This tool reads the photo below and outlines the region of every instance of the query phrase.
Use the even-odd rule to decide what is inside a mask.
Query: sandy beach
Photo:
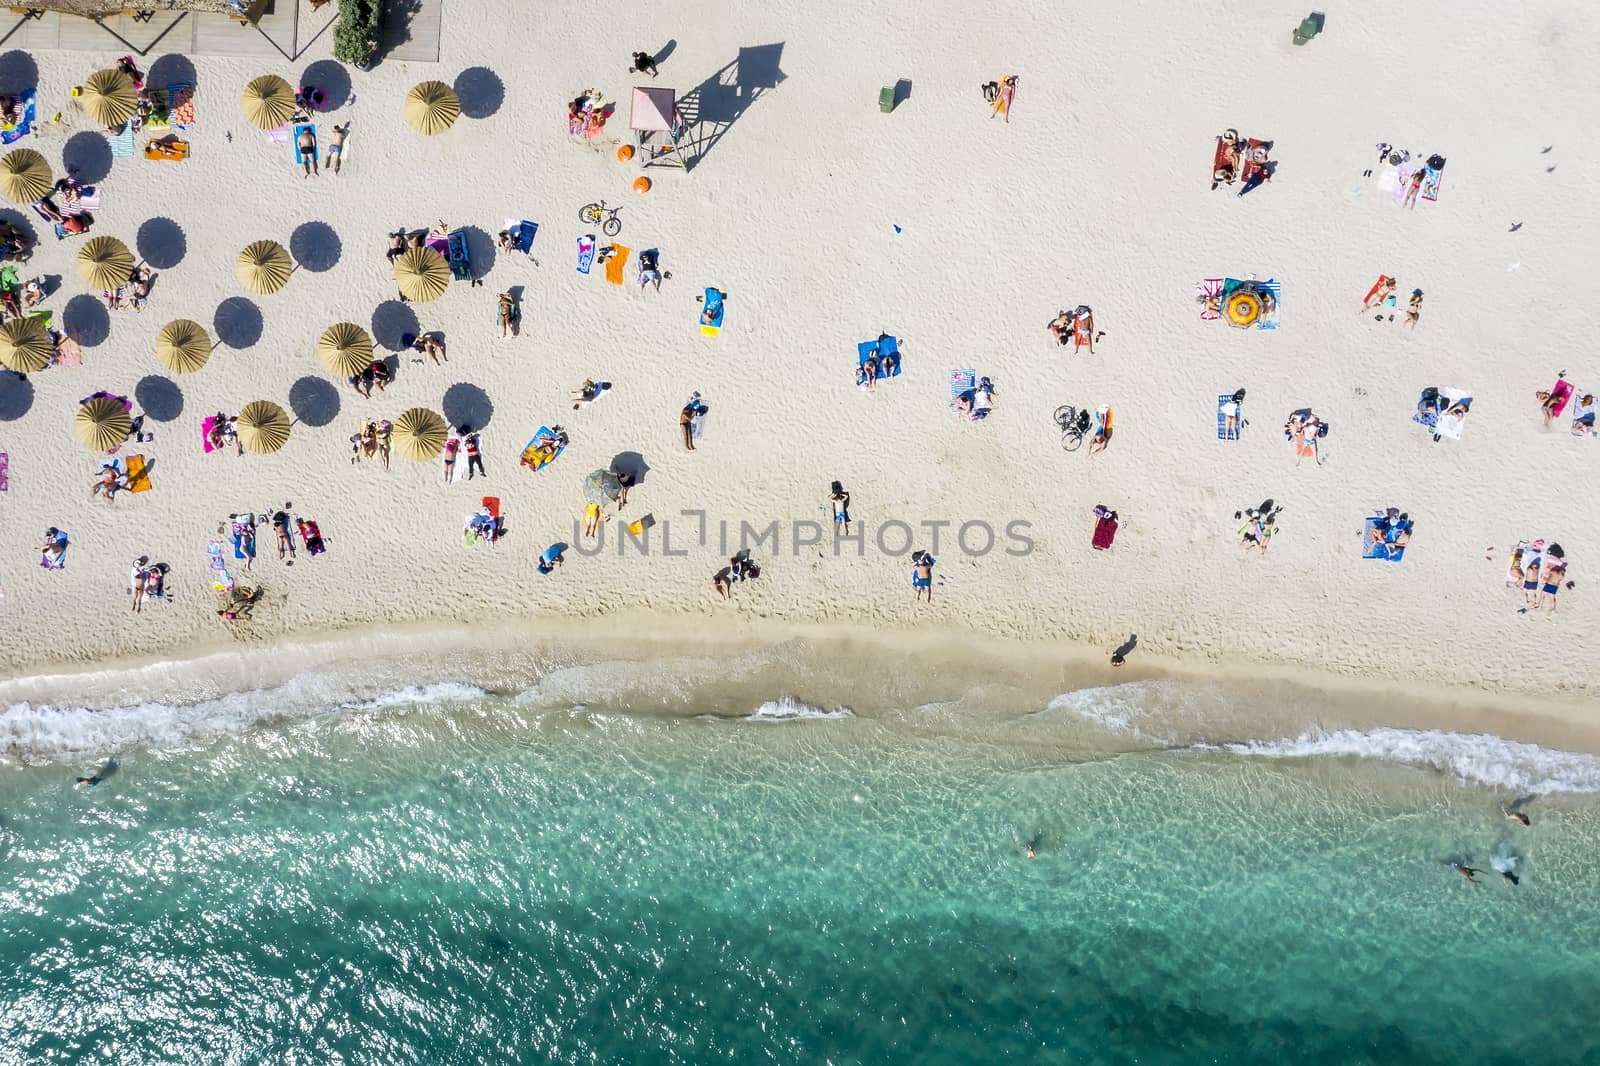
[[[1429,2],[1390,13],[1337,5],[1305,47],[1289,40],[1300,13],[1235,4],[1010,5],[1005,18],[955,3],[849,9],[789,2],[718,11],[680,2],[560,12],[449,2],[439,64],[386,62],[333,88],[318,128],[351,122],[343,172],[304,178],[291,149],[244,122],[239,95],[252,77],[327,68],[326,40],[292,64],[194,57],[197,121],[185,163],[97,158],[94,127],[67,92],[121,53],[36,53],[42,151],[59,177],[68,145],[102,195],[93,233],[117,236],[158,271],[146,311],[109,310],[77,273],[78,237],[61,241],[23,204],[0,213],[39,238],[20,274],[60,279],[43,306],[81,335],[84,365],[1,379],[0,668],[15,677],[112,659],[167,659],[302,633],[623,614],[666,633],[766,622],[958,631],[1107,651],[1137,633],[1138,655],[1246,673],[1259,668],[1487,693],[1513,710],[1573,716],[1600,691],[1593,584],[1600,439],[1570,433],[1573,404],[1546,429],[1536,397],[1566,371],[1578,394],[1597,390],[1595,211],[1586,176],[1600,161],[1579,130],[1599,104],[1600,15],[1576,6],[1509,19],[1499,6]],[[487,478],[444,484],[440,463],[350,461],[357,424],[423,406],[481,429]],[[231,513],[280,510],[318,522],[329,550],[282,563],[264,525],[251,571],[228,559],[235,581],[265,589],[248,622],[219,622],[206,548]],[[152,490],[106,502],[89,493],[101,460],[73,435],[76,402],[101,389],[132,398],[153,440],[120,449],[150,459]],[[634,84],[698,90],[707,126],[689,172],[618,162]],[[385,234],[439,223],[467,230],[481,287],[458,281],[433,303],[398,303]],[[669,280],[642,290],[630,256],[618,286],[574,270],[580,206],[599,199],[622,206],[617,244],[658,251]],[[398,360],[394,383],[368,400],[327,374],[315,353],[323,329],[348,320]],[[298,419],[274,455],[203,452],[201,419],[264,398]],[[1210,277],[1279,282],[1276,331],[1202,320],[1195,285]],[[1529,609],[1505,580],[1513,544],[1559,541],[1571,566],[1556,609]],[[644,471],[597,555],[582,552],[583,477],[618,461]],[[1208,186],[1216,137],[1228,128],[1272,143],[1273,179],[1247,194]],[[1377,144],[1447,159],[1437,197],[1406,209],[1384,188]],[[155,334],[180,317],[202,322],[219,343],[202,371],[174,377],[155,360]],[[240,286],[234,257],[254,239],[280,241],[299,264],[283,291],[256,297]],[[406,125],[401,98],[427,78],[462,86],[463,116],[434,138]],[[1066,403],[1115,410],[1114,436],[1104,453],[1065,452],[1051,414]],[[1435,440],[1411,419],[1427,387],[1464,389],[1474,400],[1459,439]],[[1380,273],[1427,294],[1415,329],[1358,312]],[[1363,558],[1363,519],[1394,506],[1416,523],[1402,561]],[[884,332],[900,339],[903,373],[865,391],[856,385],[857,345]],[[777,535],[750,546],[761,573],[721,599],[710,584],[748,526]],[[964,368],[993,380],[994,413],[977,422],[951,412],[951,372]],[[169,564],[171,601],[131,612],[127,574],[136,557]],[[619,106],[599,137],[569,137],[565,103],[592,86]],[[1242,550],[1236,513],[1270,498],[1283,507],[1269,551]],[[1056,345],[1045,324],[1078,304],[1094,309],[1094,352]],[[497,545],[463,545],[463,519],[496,495],[510,531]],[[1282,425],[1306,406],[1330,424],[1318,458],[1300,460]],[[560,424],[572,442],[537,473],[517,464],[535,429]],[[849,489],[855,541],[833,547],[830,481]],[[910,547],[936,555],[931,605],[912,603]],[[493,247],[506,218],[539,223],[530,257]],[[1218,440],[1217,397],[1247,389],[1239,440]],[[678,411],[696,390],[710,410],[694,451],[682,447]],[[696,299],[709,287],[728,293],[720,336],[702,336]],[[399,344],[418,329],[444,334],[449,361],[437,367]],[[1020,79],[1010,116],[994,117],[980,86],[1009,73]],[[64,570],[37,565],[46,527],[70,534]],[[496,294],[520,297],[521,335],[499,337]],[[1111,550],[1092,549],[1096,504],[1121,515]],[[570,396],[586,378],[614,384],[602,400],[575,412]],[[622,526],[651,515],[649,548],[617,547]],[[657,79],[628,74],[630,52],[658,55]],[[555,574],[536,571],[543,549],[571,544]],[[893,113],[879,112],[878,89],[905,81]]]

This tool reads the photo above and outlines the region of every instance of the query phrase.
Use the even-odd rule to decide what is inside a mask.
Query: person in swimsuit
[[[1409,299],[1404,324],[1407,328],[1414,329],[1420,317],[1420,310],[1423,299],[1423,293],[1421,289],[1414,289]]]
[[[295,554],[295,549],[290,516],[284,511],[280,510],[272,516],[272,522],[277,536],[277,550],[279,558],[283,560],[286,550],[292,564]]]
[[[330,167],[337,175],[340,171],[342,164],[342,146],[349,129],[349,121],[343,127],[337,126],[333,127],[326,149]]]
[[[1525,559],[1523,566],[1524,579],[1522,585],[1524,596],[1525,606],[1529,608],[1538,608],[1538,601],[1539,579],[1542,562],[1542,556],[1536,555],[1529,559]]]
[[[861,366],[861,382],[869,392],[874,391],[879,369],[879,364],[876,356],[871,356]]]
[[[407,249],[406,231],[401,229],[389,234],[389,245],[385,256],[391,264],[397,258],[404,254]]]
[[[458,437],[450,437],[445,444],[443,454],[444,480],[447,485],[452,480],[457,454],[461,443]]]
[[[546,548],[540,556],[537,566],[539,574],[547,575],[563,564],[564,560],[562,546],[558,544]]]
[[[1587,436],[1595,434],[1596,414],[1596,399],[1594,394],[1586,393],[1581,398],[1574,412],[1572,427],[1572,435],[1577,436]]]
[[[586,505],[585,512],[585,520],[583,531],[584,537],[593,537],[598,535],[604,518],[603,512],[599,505],[591,502]]]
[[[504,292],[498,295],[498,321],[502,338],[510,336],[517,315],[514,297],[508,292]]]
[[[685,406],[680,413],[680,427],[684,444],[687,450],[694,450],[692,421],[695,413],[695,407],[692,403]]]
[[[478,434],[470,431],[467,427],[462,427],[467,458],[467,479],[471,480],[475,474],[486,474],[482,459]]]
[[[315,172],[320,176],[316,155],[316,137],[312,126],[307,125],[302,127],[297,138],[297,146],[301,154],[304,176],[308,178]]]
[[[1529,817],[1520,811],[1511,809],[1508,805],[1502,803],[1501,808],[1504,817],[1515,822],[1523,827],[1529,827],[1531,823]]]
[[[842,526],[846,536],[848,536],[850,519],[848,511],[850,500],[849,493],[843,489],[842,484],[838,481],[834,481],[831,486],[830,498],[835,523]]]
[[[730,598],[731,586],[726,571],[718,571],[713,576],[711,580],[714,589],[725,599]]]
[[[1460,862],[1450,861],[1442,864],[1460,874],[1471,883],[1481,885],[1481,882],[1476,880],[1476,875],[1488,872],[1486,871],[1468,866]]]
[[[1566,567],[1564,560],[1556,559],[1547,565],[1544,571],[1544,582],[1542,591],[1550,609],[1554,611],[1556,604],[1556,596],[1559,591],[1561,580],[1565,573]]]
[[[914,590],[914,602],[920,601],[925,594],[931,606],[931,574],[935,559],[925,551],[919,551],[913,557],[913,571],[912,582]]]

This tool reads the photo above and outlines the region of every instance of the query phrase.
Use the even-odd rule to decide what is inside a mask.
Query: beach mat
[[[1431,166],[1426,168],[1420,192],[1420,198],[1437,203],[1442,177],[1442,169],[1435,169]]]
[[[126,460],[125,475],[127,491],[135,494],[149,491],[153,486],[149,475],[147,461],[143,455],[130,455]]]
[[[17,126],[0,130],[0,144],[9,145],[31,134],[36,120],[36,89],[27,89],[20,95],[22,118]]]
[[[613,285],[622,286],[624,277],[624,268],[630,253],[630,247],[614,243],[610,246],[616,251],[605,261],[605,276],[607,281]]]
[[[110,153],[113,158],[131,158],[134,154],[134,134],[130,123],[125,122],[118,133],[107,138],[110,148]]]
[[[213,540],[208,543],[208,561],[212,576],[212,590],[218,592],[232,591],[234,582],[228,570],[224,554],[224,544],[219,541]]]
[[[1224,285],[1224,279],[1220,277],[1203,278],[1201,283],[1204,296],[1209,300],[1219,299]],[[1201,321],[1212,321],[1221,319],[1220,311],[1212,308],[1202,302]]]
[[[886,337],[881,341],[871,340],[858,343],[858,367],[863,366],[872,356],[899,355],[897,339],[892,337]],[[880,377],[892,377],[899,376],[903,368],[903,359],[898,359],[892,372],[886,374],[882,372],[880,363]]]
[[[522,466],[536,472],[558,459],[564,450],[565,445],[560,445],[555,454],[548,459],[542,459],[537,455],[536,450],[545,440],[556,439],[556,435],[548,426],[541,426],[536,432],[522,451],[520,462]]]
[[[704,305],[697,314],[701,335],[715,337],[719,335],[725,316],[725,303],[721,291],[707,286],[703,294]],[[711,321],[705,321],[704,313],[708,308],[714,311]]]
[[[1365,520],[1363,534],[1363,557],[1369,559],[1379,559],[1392,562],[1399,562],[1403,559],[1406,549],[1402,547],[1392,558],[1384,545],[1393,540],[1393,533],[1386,536],[1385,541],[1375,544],[1371,542],[1371,531],[1382,523],[1382,519],[1377,517],[1371,517]]]
[[[1236,428],[1233,436],[1227,436],[1226,421],[1227,417],[1226,408],[1233,403],[1232,394],[1219,394],[1217,400],[1217,440],[1237,440],[1242,433],[1243,425],[1242,400],[1238,405],[1238,410],[1236,416]]]
[[[952,400],[956,400],[966,393],[973,391],[976,385],[976,371],[971,369],[956,369],[951,371],[950,378],[950,396]]]
[[[166,88],[169,94],[171,123],[174,127],[182,129],[193,128],[197,123],[195,104],[195,91],[193,86],[185,83],[173,83]]]
[[[9,488],[9,458],[8,454],[4,452],[0,452],[0,492],[6,492]]]
[[[590,274],[595,254],[595,242],[591,236],[577,238],[577,272],[586,275]]]
[[[291,143],[290,128],[287,124],[265,132],[265,134],[269,142],[277,144],[287,144]]]

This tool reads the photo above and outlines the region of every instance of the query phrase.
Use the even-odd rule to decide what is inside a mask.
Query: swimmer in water
[[[1486,871],[1470,867],[1462,863],[1452,861],[1441,864],[1447,866],[1467,879],[1471,883],[1480,885],[1483,883],[1476,880],[1476,875],[1487,872]]]
[[[92,788],[96,786],[101,782],[102,778],[97,775],[89,777],[80,777],[76,778],[76,785],[87,785]]]
[[[1026,846],[1026,857],[1033,860],[1036,856],[1035,845],[1031,840]]]
[[[1500,871],[1501,875],[1510,885],[1515,886],[1520,883],[1519,877],[1509,869]]]
[[[1511,810],[1507,805],[1501,804],[1502,814],[1508,819],[1512,820],[1524,827],[1529,827],[1531,823],[1529,817],[1520,811]]]

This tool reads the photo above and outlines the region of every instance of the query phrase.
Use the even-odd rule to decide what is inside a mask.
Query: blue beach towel
[[[901,360],[897,358],[893,371],[885,375],[881,370],[881,357],[889,355],[900,356],[896,337],[885,336],[882,341],[871,340],[858,343],[858,367],[864,366],[868,359],[876,355],[880,357],[880,377],[890,377],[899,376],[903,368]]]
[[[973,391],[976,385],[976,370],[968,369],[951,370],[950,389],[951,400],[956,400],[966,393]]]
[[[113,158],[131,158],[134,154],[134,134],[130,123],[125,122],[118,133],[107,137],[110,148],[110,153]]]
[[[586,275],[590,274],[596,251],[594,238],[588,236],[577,238],[577,272]]]
[[[300,124],[293,127],[291,142],[294,148],[296,165],[302,165],[307,161],[299,146],[299,141],[302,131],[309,129],[315,139],[317,130],[315,124]],[[320,162],[320,147],[314,143],[310,158],[310,161]]]
[[[36,90],[28,89],[21,95],[21,105],[22,119],[15,128],[0,130],[0,144],[9,145],[31,134],[36,120]]]
[[[540,426],[523,450],[520,465],[527,467],[535,472],[559,459],[566,445],[562,443],[558,444],[556,453],[548,459],[536,459],[536,450],[547,440],[560,440],[559,436],[547,426]]]
[[[1220,394],[1217,399],[1217,440],[1237,440],[1242,433],[1243,423],[1242,407],[1244,402],[1239,402],[1236,414],[1236,425],[1233,436],[1229,436],[1226,429],[1227,409],[1233,403],[1232,394]]]
[[[1391,556],[1385,545],[1392,543],[1400,531],[1400,528],[1391,529],[1386,533],[1383,541],[1379,543],[1372,543],[1372,531],[1382,523],[1383,519],[1379,517],[1368,517],[1364,523],[1363,540],[1363,558],[1376,559],[1397,563],[1402,560],[1406,549],[1402,547]],[[1403,528],[1409,529],[1409,523]]]
[[[531,255],[532,246],[538,229],[538,224],[527,220],[523,220],[514,227],[508,227],[513,236],[515,249],[525,254]]]
[[[1420,191],[1421,198],[1430,201],[1437,202],[1442,176],[1442,170],[1426,167]]]
[[[1269,278],[1258,287],[1263,294],[1263,313],[1256,327],[1263,330],[1275,330],[1279,328],[1279,313],[1281,305],[1281,285],[1274,279]],[[1270,294],[1270,302],[1265,298]]]
[[[703,295],[704,304],[701,312],[697,314],[702,335],[717,336],[723,323],[725,315],[725,306],[723,294],[717,288],[707,287]],[[710,312],[711,316],[709,322],[705,316],[705,312]]]

